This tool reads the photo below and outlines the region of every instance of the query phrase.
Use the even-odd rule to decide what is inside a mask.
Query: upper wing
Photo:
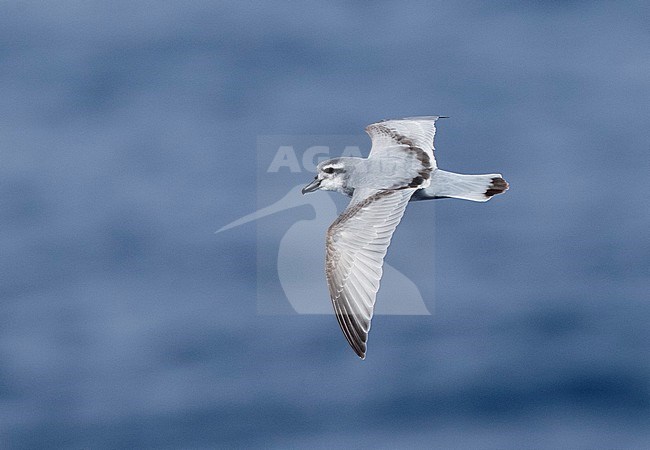
[[[349,206],[328,229],[326,240],[326,272],[330,295],[338,322],[347,340],[359,357],[365,358],[367,338],[381,276],[383,261],[393,233],[400,221],[411,196],[416,189],[370,191],[356,190]]]
[[[423,116],[377,122],[366,127],[366,132],[370,135],[372,142],[372,148],[369,157],[378,156],[393,156],[400,151],[404,151],[415,154],[425,167],[433,169],[437,167],[434,154],[435,121],[444,116]]]

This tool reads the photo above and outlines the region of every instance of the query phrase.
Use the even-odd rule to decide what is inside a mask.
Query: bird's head
[[[317,174],[314,180],[302,189],[303,194],[314,191],[319,189],[333,191],[345,191],[348,174],[346,170],[346,166],[340,157],[319,163],[317,167]]]

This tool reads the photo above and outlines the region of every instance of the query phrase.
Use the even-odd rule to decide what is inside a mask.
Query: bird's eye
[[[326,167],[328,168],[324,168],[323,171],[328,174],[332,174],[334,171],[335,170],[331,167]]]

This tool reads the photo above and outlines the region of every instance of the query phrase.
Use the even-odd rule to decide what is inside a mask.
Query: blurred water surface
[[[650,437],[650,305],[649,167],[650,9],[645,2],[303,2],[299,3],[66,1],[43,3],[24,0],[0,4],[0,445],[4,448],[424,447],[435,448],[647,448]],[[277,276],[257,269],[257,248],[274,245],[294,219],[311,215],[308,209],[271,217],[215,236],[214,230],[257,209],[256,144],[259,135],[355,135],[376,119],[439,113],[453,117],[440,124],[435,147],[441,167],[464,173],[503,172],[513,188],[485,205],[451,200],[410,206],[390,249],[391,264],[412,275],[435,312],[432,316],[378,316],[373,324],[367,361],[359,361],[345,343],[332,316],[258,315],[256,286]],[[418,256],[434,261],[435,273],[422,278],[412,260],[423,234],[435,235],[434,253]]]

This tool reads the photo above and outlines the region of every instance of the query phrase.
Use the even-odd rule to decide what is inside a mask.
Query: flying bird
[[[319,190],[337,191],[351,198],[349,205],[327,230],[325,271],[331,300],[338,323],[350,346],[361,359],[366,359],[367,341],[377,293],[382,275],[382,265],[393,234],[402,217],[409,202],[433,199],[452,198],[483,202],[505,192],[509,186],[500,174],[465,175],[438,169],[434,155],[435,122],[444,116],[424,116],[380,121],[365,128],[373,143],[368,158],[350,157],[334,158],[318,163],[316,178],[302,189],[303,194]]]

